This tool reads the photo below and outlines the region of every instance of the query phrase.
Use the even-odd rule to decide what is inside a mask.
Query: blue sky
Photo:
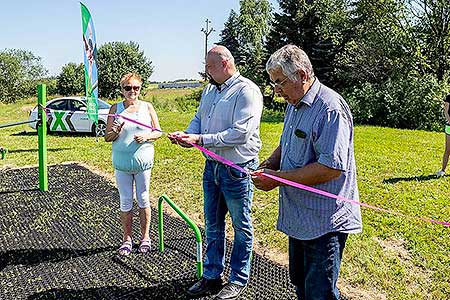
[[[204,34],[200,31],[205,25],[206,17],[212,21],[211,26],[216,30],[209,35],[208,49],[219,39],[219,34],[231,10],[239,11],[239,0],[225,0],[221,1],[211,0],[146,0],[123,1],[113,0],[84,0],[83,3],[90,9],[95,25],[98,45],[113,41],[136,41],[154,65],[154,73],[150,79],[158,81],[186,78],[199,79],[198,72],[203,69],[204,46]],[[0,15],[0,27],[2,31],[0,37],[0,49],[11,48],[27,50],[42,58],[42,63],[52,76],[59,74],[63,65],[69,62],[81,63],[83,59],[80,6],[78,1],[70,0],[25,0],[12,1],[2,0]],[[276,0],[270,0],[273,6],[278,8]]]

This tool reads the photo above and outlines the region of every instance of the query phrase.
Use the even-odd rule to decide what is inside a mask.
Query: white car
[[[98,99],[98,126],[90,119],[88,117],[85,97],[66,97],[49,100],[46,104],[46,108],[51,109],[47,113],[47,130],[50,132],[90,132],[98,136],[104,136],[106,131],[107,114],[109,113],[110,105],[102,100]],[[29,119],[30,121],[37,120],[38,116],[38,109],[37,106],[30,112]],[[29,124],[31,128],[36,129],[36,121]]]

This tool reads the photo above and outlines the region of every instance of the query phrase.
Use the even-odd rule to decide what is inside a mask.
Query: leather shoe
[[[198,297],[210,295],[215,294],[221,289],[223,285],[223,281],[222,278],[214,279],[209,280],[209,279],[203,278],[203,277],[187,290],[187,294],[192,297]]]
[[[224,287],[216,296],[213,300],[230,300],[237,299],[242,293],[245,290],[246,286],[239,285],[234,283],[229,283],[224,286]]]

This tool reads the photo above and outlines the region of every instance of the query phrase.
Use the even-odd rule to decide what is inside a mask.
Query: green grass
[[[364,228],[363,234],[350,236],[342,264],[341,281],[351,299],[450,299],[450,243],[449,228],[424,222],[417,219],[397,216],[362,208]],[[450,221],[450,176],[438,179],[431,176],[440,166],[445,136],[441,133],[362,126],[356,126],[355,131],[355,148],[360,194],[362,202],[416,217],[421,216]],[[151,193],[155,198],[164,192],[172,199],[189,215],[197,220],[202,220],[202,199],[201,184],[203,161],[201,154],[196,149],[185,149],[171,145],[165,137],[156,142],[156,163],[152,174]],[[82,135],[73,136],[52,134],[48,138],[48,164],[57,164],[69,161],[84,162],[112,175],[111,156],[111,145],[101,140],[97,143],[93,137]],[[275,229],[277,214],[277,191],[266,193],[257,191],[255,195],[253,213],[257,243],[277,251],[287,252],[286,237]],[[0,167],[19,167],[27,165],[37,166],[37,137],[27,125],[0,129],[0,145],[11,149],[6,159],[0,162]],[[263,146],[259,159],[267,157],[276,146],[282,129],[282,123],[272,120],[262,123],[261,128]],[[28,99],[9,105],[0,104],[0,124],[27,119],[27,108],[34,105],[36,99]],[[161,124],[166,132],[185,128],[192,117],[194,112],[175,112],[162,110],[158,112]],[[148,93],[146,99],[151,100],[153,96],[168,102],[190,91],[165,91]],[[29,133],[20,134],[24,129]]]

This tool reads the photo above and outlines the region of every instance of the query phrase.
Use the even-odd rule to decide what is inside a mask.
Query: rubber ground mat
[[[119,218],[119,196],[115,187],[104,178],[77,164],[49,166],[49,192],[40,192],[38,188],[38,168],[6,169],[0,171],[0,299],[78,299],[82,300],[101,299],[189,299],[184,291],[196,280],[196,241],[191,229],[180,219],[164,215],[165,251],[161,253],[158,249],[157,224],[157,213],[153,209],[151,228],[152,251],[145,255],[135,252],[125,258],[117,257],[117,251],[121,238],[121,228]],[[252,274],[248,287],[240,299],[295,299],[293,289],[288,283],[288,273],[286,269],[254,253],[252,264]],[[138,221],[135,217],[133,235],[139,237]],[[231,243],[227,241],[227,266],[229,262]],[[226,278],[230,272],[228,267],[225,272]]]

